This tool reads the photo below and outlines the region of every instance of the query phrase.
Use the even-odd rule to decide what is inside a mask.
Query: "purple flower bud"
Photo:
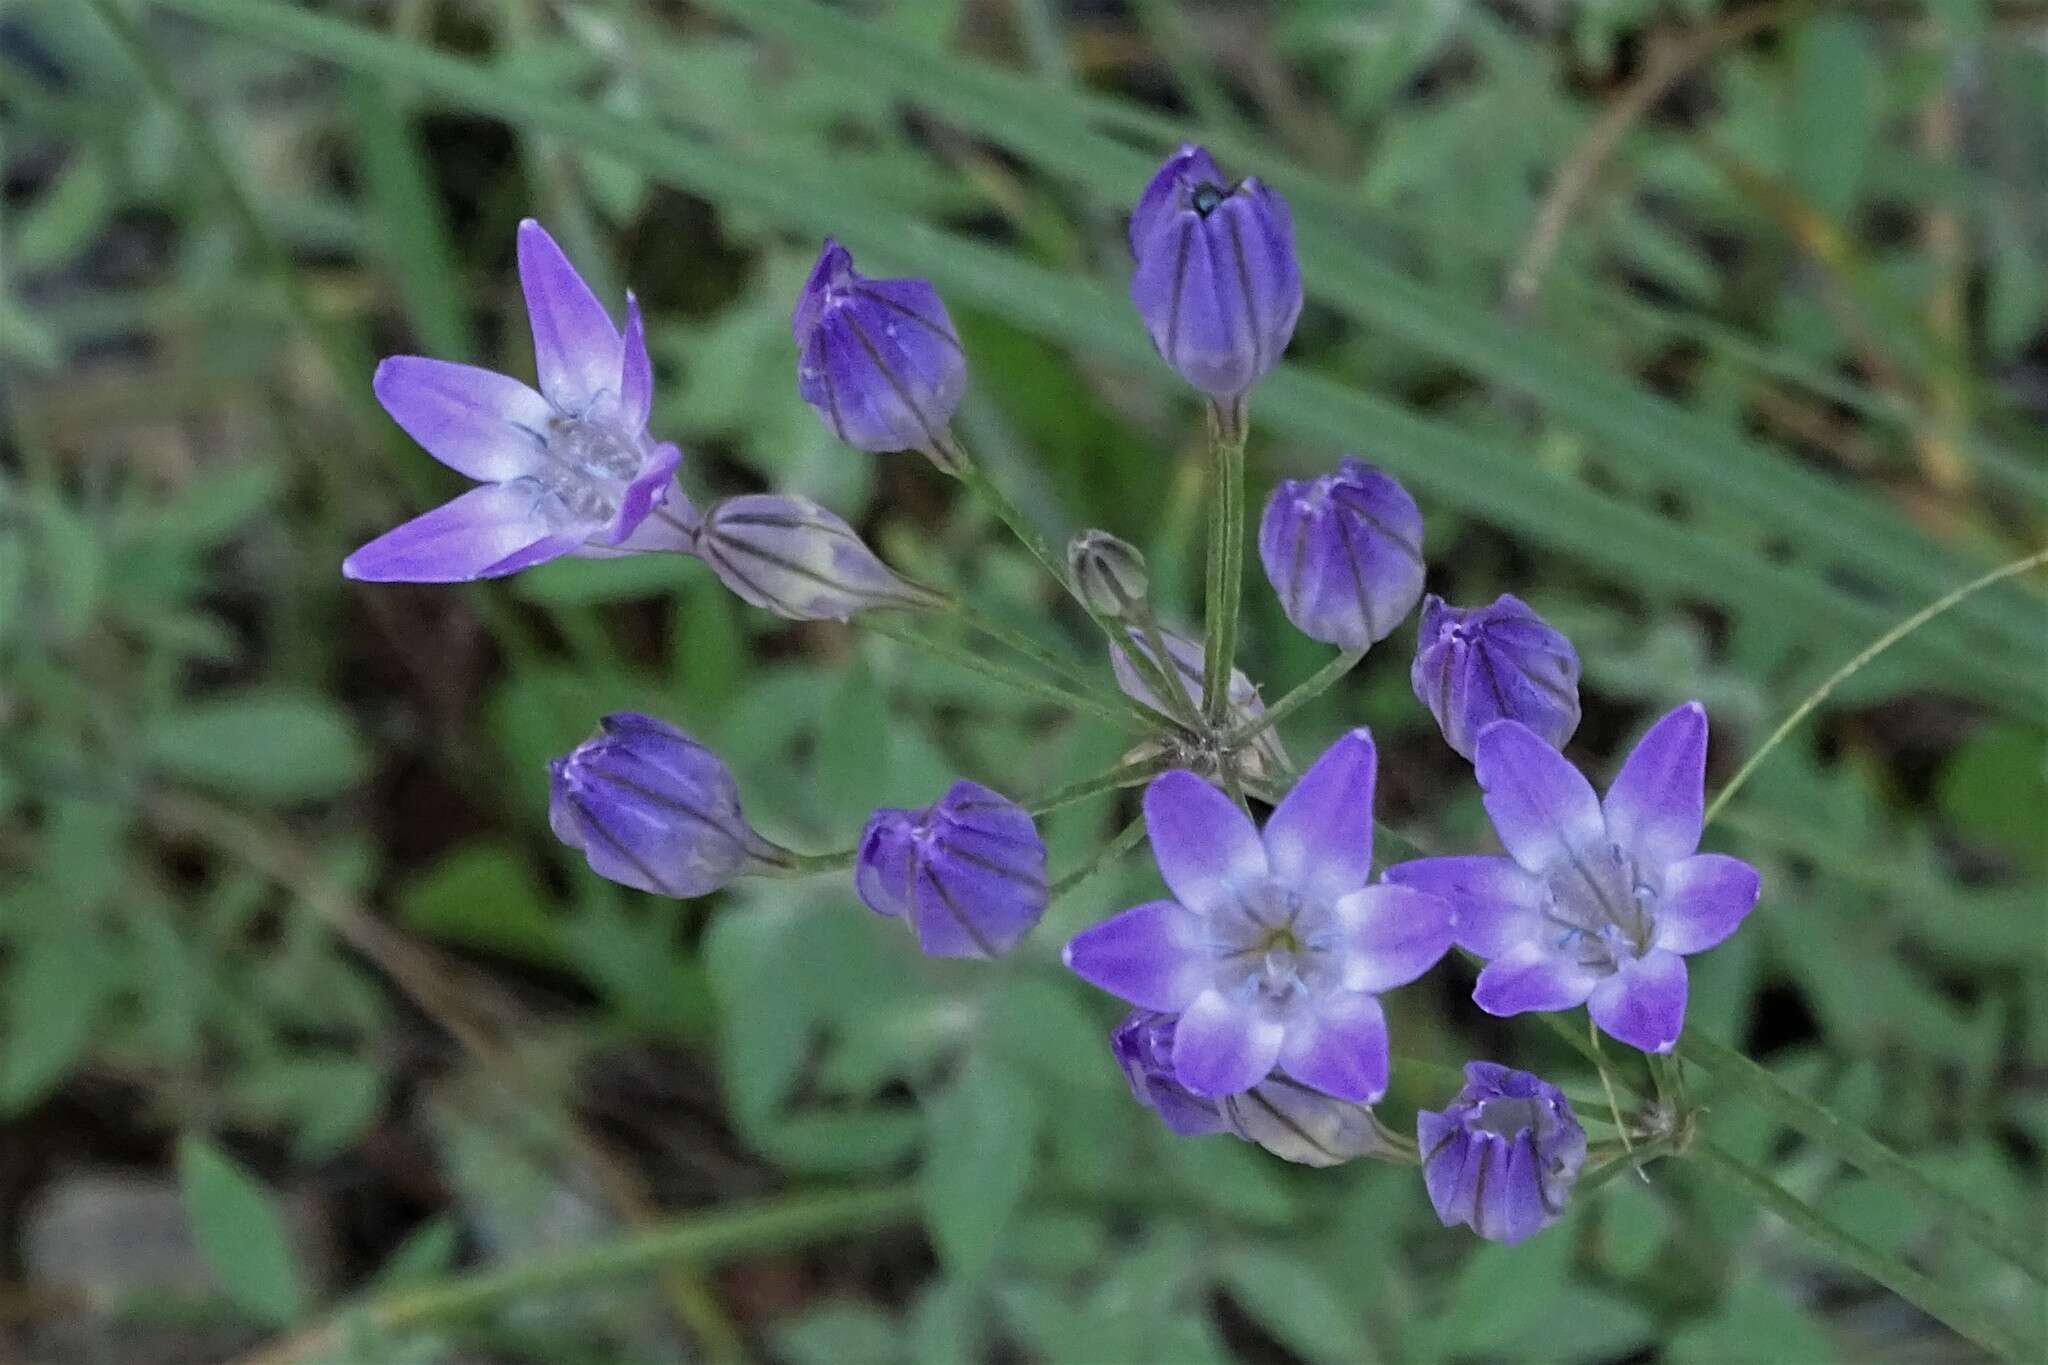
[[[1027,810],[988,788],[965,780],[956,782],[936,804],[919,812],[885,807],[871,815],[859,846],[855,880],[860,898],[878,914],[909,918],[927,956],[993,958],[1009,950],[1039,921],[1049,901],[1045,877],[1046,849]]]
[[[1386,637],[1414,607],[1423,589],[1422,516],[1415,502],[1397,481],[1373,467],[1347,456],[1336,473],[1311,480],[1284,480],[1275,488],[1262,517],[1259,546],[1263,566],[1290,622],[1312,639],[1359,651]]]
[[[550,825],[560,840],[583,851],[593,872],[626,886],[674,898],[690,898],[714,892],[744,873],[789,865],[789,853],[759,836],[745,821],[733,776],[714,753],[671,725],[640,713],[622,712],[603,717],[599,734],[550,764]]]
[[[1216,1101],[1191,1092],[1176,1079],[1172,1064],[1172,1046],[1176,1016],[1135,1008],[1111,1033],[1111,1045],[1136,1101],[1157,1111],[1169,1129],[1180,1136],[1197,1136],[1225,1131],[1229,1127]]]
[[[1129,241],[1137,263],[1130,294],[1161,356],[1192,386],[1223,402],[1241,396],[1276,363],[1290,340],[1304,300],[1289,208],[1283,198],[1253,178],[1232,184],[1221,174],[1205,148],[1188,144],[1166,160],[1145,189],[1131,219]]]
[[[1570,641],[1516,597],[1503,594],[1490,605],[1474,608],[1453,608],[1433,594],[1424,599],[1417,653],[1410,673],[1414,693],[1434,715],[1448,745],[1471,760],[1480,733],[1492,722],[1505,719],[1521,722],[1554,748],[1561,748],[1577,728],[1581,713],[1577,688],[1581,663]]]
[[[783,494],[758,494],[727,498],[708,507],[695,534],[694,551],[734,593],[750,604],[792,620],[844,620],[859,611],[885,607],[930,607],[940,601],[935,594],[903,579],[887,567],[840,517],[805,498]]]
[[[863,450],[886,452],[912,449],[942,453],[950,443],[946,430],[966,384],[966,364],[959,338],[936,289],[922,279],[870,279],[855,271],[850,253],[829,237],[793,311],[792,328],[799,351],[798,384],[800,395],[841,440]]]
[[[1104,531],[1090,529],[1072,537],[1067,548],[1069,572],[1080,595],[1093,611],[1110,620],[1128,618],[1145,600],[1149,590],[1149,577],[1144,557],[1133,545]]]
[[[1588,1151],[1586,1137],[1563,1093],[1534,1075],[1476,1060],[1465,1065],[1466,1085],[1444,1112],[1421,1111],[1417,1118],[1418,1141],[1428,1195],[1444,1227],[1466,1224],[1485,1239],[1511,1244],[1519,1242],[1559,1220]]]

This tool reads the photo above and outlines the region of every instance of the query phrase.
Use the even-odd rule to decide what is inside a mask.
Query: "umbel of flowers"
[[[1585,1007],[1601,1031],[1664,1065],[1685,1024],[1687,957],[1729,936],[1758,899],[1758,873],[1739,859],[1700,851],[1708,718],[1691,702],[1652,724],[1601,795],[1560,751],[1578,727],[1579,660],[1569,641],[1517,597],[1462,608],[1425,595],[1424,513],[1397,480],[1355,456],[1274,487],[1258,523],[1257,557],[1289,623],[1341,653],[1271,709],[1233,658],[1244,558],[1243,460],[1251,392],[1287,349],[1304,296],[1287,201],[1257,179],[1230,180],[1203,148],[1186,146],[1164,161],[1131,214],[1132,301],[1161,358],[1206,400],[1214,471],[1203,619],[1193,631],[1157,618],[1144,556],[1108,531],[1082,530],[1056,559],[977,464],[950,424],[968,382],[968,361],[946,307],[929,281],[869,277],[829,238],[792,310],[797,392],[836,437],[865,452],[916,451],[992,506],[1102,636],[1115,689],[1079,684],[1077,667],[895,572],[833,511],[791,494],[749,490],[696,505],[683,488],[680,448],[653,437],[654,384],[641,312],[629,294],[621,326],[538,223],[519,226],[517,259],[533,337],[535,381],[407,355],[383,361],[372,383],[379,401],[422,448],[479,486],[363,545],[342,566],[352,579],[442,583],[501,577],[558,557],[666,553],[695,558],[745,603],[791,620],[869,621],[879,613],[943,613],[984,638],[990,676],[1143,731],[1121,765],[1078,786],[1083,795],[1143,785],[1142,820],[1102,856],[1145,837],[1167,893],[1077,933],[1062,954],[1073,973],[1132,1006],[1104,1057],[1174,1135],[1228,1134],[1312,1167],[1365,1157],[1417,1165],[1441,1222],[1514,1243],[1558,1220],[1581,1170],[1673,1117],[1614,1118],[1616,1141],[1592,1145],[1564,1092],[1537,1076],[1476,1060],[1441,1109],[1420,1108],[1411,1139],[1380,1120],[1397,1050],[1383,998],[1435,969],[1455,945],[1484,963],[1471,998],[1494,1016]],[[621,712],[549,769],[550,826],[598,875],[659,897],[703,897],[744,876],[837,876],[870,911],[902,921],[930,956],[996,959],[1031,934],[1055,892],[1030,804],[963,778],[923,809],[876,809],[855,848],[807,856],[767,839],[746,821],[736,779],[712,750],[658,717]],[[1275,725],[1386,641],[1423,604],[1410,681],[1449,747],[1470,760],[1501,849],[1374,865],[1378,751],[1368,730],[1351,729],[1297,773]]]

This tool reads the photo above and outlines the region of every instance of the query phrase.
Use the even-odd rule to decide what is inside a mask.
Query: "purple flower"
[[[1285,200],[1255,179],[1228,182],[1204,148],[1188,144],[1165,161],[1144,190],[1131,218],[1129,240],[1137,262],[1130,293],[1160,355],[1191,385],[1219,401],[1241,396],[1276,363],[1290,340],[1304,300],[1290,213]]]
[[[1162,629],[1160,635],[1171,664],[1171,674],[1195,714],[1201,715],[1206,693],[1203,682],[1204,659],[1202,643]],[[1276,730],[1269,728],[1261,732],[1241,755],[1245,777],[1263,782],[1291,767]],[[1121,648],[1108,647],[1112,671],[1121,691],[1132,700],[1170,719],[1173,714]],[[1235,728],[1255,722],[1266,713],[1255,686],[1241,670],[1233,668],[1228,683],[1228,727]],[[1134,650],[1146,661],[1155,658],[1144,630],[1133,626],[1126,632]]]
[[[815,503],[795,495],[763,494],[725,498],[706,509],[691,548],[735,594],[752,605],[793,620],[845,620],[856,612],[882,607],[930,607],[940,600],[934,593],[904,580],[887,567],[842,519]]]
[[[1418,1112],[1417,1130],[1427,1192],[1444,1227],[1467,1224],[1482,1238],[1512,1245],[1551,1225],[1560,1217],[1586,1157],[1587,1139],[1562,1092],[1535,1076],[1485,1061],[1466,1064],[1467,1083],[1444,1112]]]
[[[1515,596],[1502,595],[1489,605],[1475,608],[1453,608],[1433,594],[1424,599],[1417,653],[1410,673],[1414,693],[1434,715],[1449,746],[1470,760],[1479,734],[1495,720],[1509,719],[1521,722],[1554,748],[1562,748],[1580,723],[1579,659],[1570,641]]]
[[[1371,736],[1361,728],[1341,738],[1316,762],[1275,809],[1263,833],[1221,792],[1186,770],[1155,778],[1144,796],[1146,823],[1159,869],[1175,899],[1142,904],[1076,936],[1066,947],[1065,961],[1082,978],[1140,1007],[1179,1015],[1171,1053],[1175,1080],[1198,1095],[1220,1097],[1247,1091],[1277,1069],[1290,1079],[1339,1098],[1370,1104],[1385,1091],[1389,1065],[1386,1025],[1376,994],[1414,979],[1436,962],[1452,943],[1451,906],[1433,894],[1370,883],[1375,755]]]
[[[1269,499],[1261,523],[1259,545],[1262,564],[1290,622],[1311,638],[1349,650],[1362,650],[1387,636],[1416,605],[1423,587],[1422,516],[1415,502],[1400,484],[1376,468],[1346,456],[1335,473],[1310,480],[1282,480]]]
[[[673,726],[647,715],[622,711],[602,718],[600,733],[550,764],[550,824],[559,839],[583,852],[593,872],[624,885],[673,898],[697,897],[719,889],[743,873],[789,866],[789,853],[754,832],[743,816],[733,776],[715,754]]]
[[[870,279],[855,271],[850,253],[829,237],[793,311],[792,328],[799,352],[798,393],[841,440],[860,449],[879,452],[910,450],[942,452],[951,444],[946,430],[966,384],[966,361],[957,333],[934,287],[922,279]]]
[[[457,582],[505,575],[565,555],[622,546],[668,499],[668,516],[687,524],[692,514],[672,482],[682,456],[676,445],[654,443],[647,434],[652,378],[640,310],[629,294],[624,337],[548,233],[530,219],[518,228],[518,262],[533,334],[539,392],[510,377],[479,368],[415,356],[390,357],[379,365],[372,387],[386,410],[429,454],[482,485],[358,548],[342,565],[346,577],[376,581]]]
[[[1475,764],[1488,812],[1508,855],[1429,858],[1388,869],[1387,881],[1444,896],[1456,907],[1459,944],[1488,960],[1474,991],[1474,1002],[1495,1016],[1567,1009],[1584,1002],[1604,1032],[1646,1052],[1669,1052],[1681,1033],[1687,993],[1685,955],[1711,948],[1732,933],[1759,897],[1759,875],[1753,867],[1731,856],[1695,852],[1702,832],[1707,716],[1696,701],[1665,715],[1643,736],[1601,801],[1583,776],[1541,737],[1517,721],[1497,721],[1479,736]]]
[[[965,780],[956,782],[937,803],[919,812],[885,807],[872,813],[859,844],[854,882],[861,899],[878,914],[909,919],[927,956],[993,958],[1009,950],[1039,921],[1049,901],[1045,877],[1046,849],[1027,810],[988,788]]]
[[[1131,1012],[1112,1033],[1112,1046],[1136,1100],[1157,1112],[1170,1130],[1183,1137],[1229,1132],[1290,1161],[1313,1166],[1331,1166],[1363,1156],[1390,1154],[1396,1150],[1368,1107],[1330,1096],[1276,1073],[1248,1090],[1217,1100],[1196,1095],[1177,1080],[1172,1063],[1176,1018],[1140,1008]]]

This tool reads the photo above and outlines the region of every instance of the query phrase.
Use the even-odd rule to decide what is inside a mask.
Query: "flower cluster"
[[[1391,1086],[1393,1055],[1384,995],[1429,973],[1456,945],[1484,961],[1472,999],[1495,1016],[1584,1006],[1608,1036],[1651,1055],[1670,1052],[1684,1027],[1688,956],[1724,940],[1758,900],[1757,871],[1730,856],[1701,852],[1708,718],[1691,702],[1654,723],[1601,797],[1561,751],[1580,722],[1579,660],[1569,640],[1515,596],[1464,608],[1425,594],[1424,514],[1388,473],[1347,455],[1329,473],[1277,482],[1258,525],[1257,555],[1284,616],[1302,634],[1341,649],[1332,680],[1422,610],[1410,682],[1450,748],[1470,761],[1503,853],[1420,858],[1374,873],[1376,743],[1362,727],[1343,734],[1298,776],[1273,724],[1318,689],[1309,684],[1270,709],[1231,658],[1242,529],[1215,518],[1203,638],[1169,628],[1152,613],[1150,572],[1136,546],[1098,529],[1072,538],[1060,585],[1105,633],[1115,683],[1149,732],[1091,792],[1145,782],[1141,820],[1166,892],[1073,935],[1062,956],[1071,972],[1134,1007],[1110,1038],[1133,1095],[1180,1135],[1228,1133],[1292,1161],[1321,1166],[1362,1157],[1418,1163],[1438,1218],[1513,1243],[1557,1221],[1589,1148],[1563,1092],[1538,1077],[1477,1061],[1445,1109],[1419,1111],[1413,1144],[1374,1115]],[[653,378],[641,310],[629,294],[621,329],[544,230],[527,221],[517,236],[538,383],[421,357],[386,359],[373,384],[386,409],[428,452],[481,486],[363,545],[342,566],[353,579],[452,582],[501,576],[556,558],[664,552],[696,558],[744,602],[791,620],[845,620],[876,611],[971,612],[894,571],[834,512],[793,494],[753,491],[694,506],[682,487],[680,448],[654,438]],[[751,828],[733,775],[711,750],[660,719],[623,712],[550,768],[550,825],[600,876],[662,897],[703,897],[742,877],[838,873],[873,912],[903,921],[931,957],[995,958],[1017,947],[1048,909],[1047,851],[1029,809],[990,787],[961,779],[924,810],[875,809],[856,846],[839,854],[798,855]],[[1162,359],[1209,402],[1221,507],[1239,506],[1250,392],[1288,347],[1304,296],[1287,202],[1256,179],[1230,181],[1199,146],[1171,155],[1142,193],[1131,217],[1132,300]],[[958,331],[929,281],[867,278],[829,238],[792,311],[798,395],[838,439],[867,452],[916,451],[984,496],[1000,500],[949,425],[969,375]]]

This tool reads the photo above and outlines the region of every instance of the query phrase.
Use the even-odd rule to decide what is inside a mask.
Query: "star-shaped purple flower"
[[[1452,942],[1452,908],[1438,896],[1406,887],[1370,884],[1376,756],[1370,733],[1360,728],[1339,739],[1301,778],[1260,831],[1222,792],[1188,771],[1168,772],[1148,786],[1143,807],[1158,868],[1175,898],[1142,904],[1076,936],[1066,948],[1066,963],[1081,977],[1137,1006],[1178,1015],[1171,1057],[1175,1079],[1197,1095],[1219,1097],[1247,1091],[1274,1071],[1341,1099],[1370,1104],[1384,1093],[1390,1072],[1386,1022],[1376,994],[1420,977]]]
[[[682,455],[674,444],[656,444],[648,437],[652,375],[639,308],[629,295],[624,336],[554,241],[534,220],[518,228],[518,264],[532,329],[539,388],[482,368],[415,356],[388,357],[377,369],[372,388],[387,411],[429,454],[482,485],[360,547],[342,565],[349,578],[378,581],[455,582],[503,576],[564,555],[638,548],[627,543],[667,498],[675,499],[659,548],[676,549],[692,515],[672,485]]]
[[[1682,1030],[1688,979],[1683,956],[1713,947],[1731,934],[1758,899],[1760,877],[1752,866],[1728,855],[1696,852],[1702,830],[1708,717],[1695,701],[1662,717],[1634,748],[1602,801],[1578,770],[1525,725],[1510,720],[1493,723],[1479,736],[1474,759],[1487,810],[1508,855],[1428,858],[1388,869],[1386,880],[1447,898],[1456,909],[1460,945],[1489,960],[1475,988],[1474,1002],[1495,1016],[1566,1009],[1584,1003],[1600,1028],[1619,1041],[1648,1052],[1670,1052]]]

